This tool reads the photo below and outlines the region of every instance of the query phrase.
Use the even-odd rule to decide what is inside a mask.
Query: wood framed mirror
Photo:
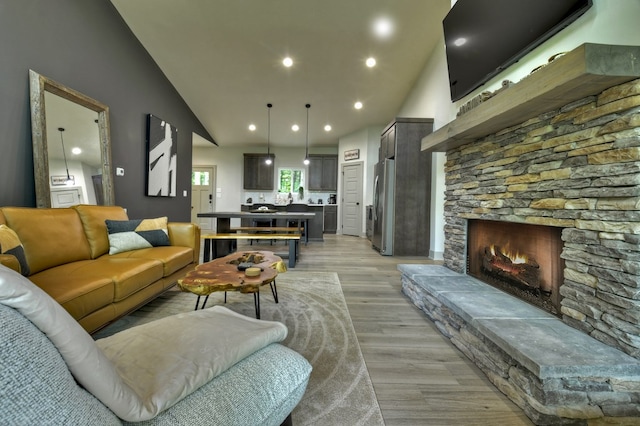
[[[58,194],[60,189],[66,190],[64,196],[70,200],[69,204],[89,204],[114,205],[115,199],[111,161],[111,150],[109,116],[108,106],[30,69],[29,73],[31,117],[36,204],[38,208],[52,207],[52,193]],[[73,159],[70,151],[77,140],[83,146],[80,151],[84,152],[82,159]],[[60,182],[60,173],[53,170],[58,166],[66,168],[66,178],[73,177],[69,182]],[[78,194],[71,198],[70,193]],[[71,167],[76,173],[70,173]]]

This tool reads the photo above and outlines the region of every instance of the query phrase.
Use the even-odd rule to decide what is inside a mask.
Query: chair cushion
[[[0,425],[93,425],[97,426],[122,424],[119,419],[93,396],[77,384],[57,349],[51,342],[35,325],[13,308],[0,304],[0,345],[0,412]]]
[[[144,422],[144,426],[245,425],[280,426],[304,395],[312,368],[304,357],[292,350],[279,344],[272,344],[246,358],[172,407],[150,421]],[[239,399],[239,395],[247,396]]]
[[[30,272],[29,266],[26,259],[24,248],[17,234],[7,226],[3,224],[0,224],[0,254],[7,254],[15,256],[20,266],[20,273],[25,276],[29,276]]]
[[[121,221],[109,220],[105,220],[108,231],[108,236],[110,247],[108,252],[112,255],[122,252],[145,248],[170,245],[167,227],[168,217],[161,217],[154,219],[144,219]]]

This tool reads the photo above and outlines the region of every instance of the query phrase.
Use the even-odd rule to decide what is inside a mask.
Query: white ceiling
[[[423,68],[436,43],[442,40],[442,20],[450,8],[450,0],[188,0],[111,0],[125,21],[219,146],[260,145],[267,142],[267,103],[271,103],[271,142],[273,146],[304,146],[306,135],[306,104],[310,102],[309,117],[309,146],[336,146],[340,137],[372,125],[385,125],[393,119]],[[372,30],[373,22],[379,17],[388,17],[394,23],[394,33],[387,39],[378,38]],[[377,59],[377,67],[367,68],[364,62],[370,55]],[[294,61],[292,68],[285,68],[280,61],[290,55]],[[322,129],[327,122],[334,128],[329,134]],[[356,111],[353,106],[359,99],[365,106]],[[301,130],[295,133],[290,128],[296,122]],[[248,130],[250,122],[257,126],[255,133]]]

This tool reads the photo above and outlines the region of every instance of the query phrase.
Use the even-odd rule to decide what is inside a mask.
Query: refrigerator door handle
[[[379,199],[379,189],[378,191],[379,183],[379,176],[377,175],[376,174],[374,182],[373,201],[373,217],[375,221],[379,220],[378,215],[378,209],[380,200]]]

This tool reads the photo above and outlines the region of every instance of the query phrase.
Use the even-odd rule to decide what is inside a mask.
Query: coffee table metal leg
[[[277,292],[276,281],[274,280],[273,282],[269,284],[274,298],[275,303],[278,303],[278,297]]]
[[[260,319],[260,308],[259,291],[256,291],[254,294],[254,302],[256,315],[256,319]]]

